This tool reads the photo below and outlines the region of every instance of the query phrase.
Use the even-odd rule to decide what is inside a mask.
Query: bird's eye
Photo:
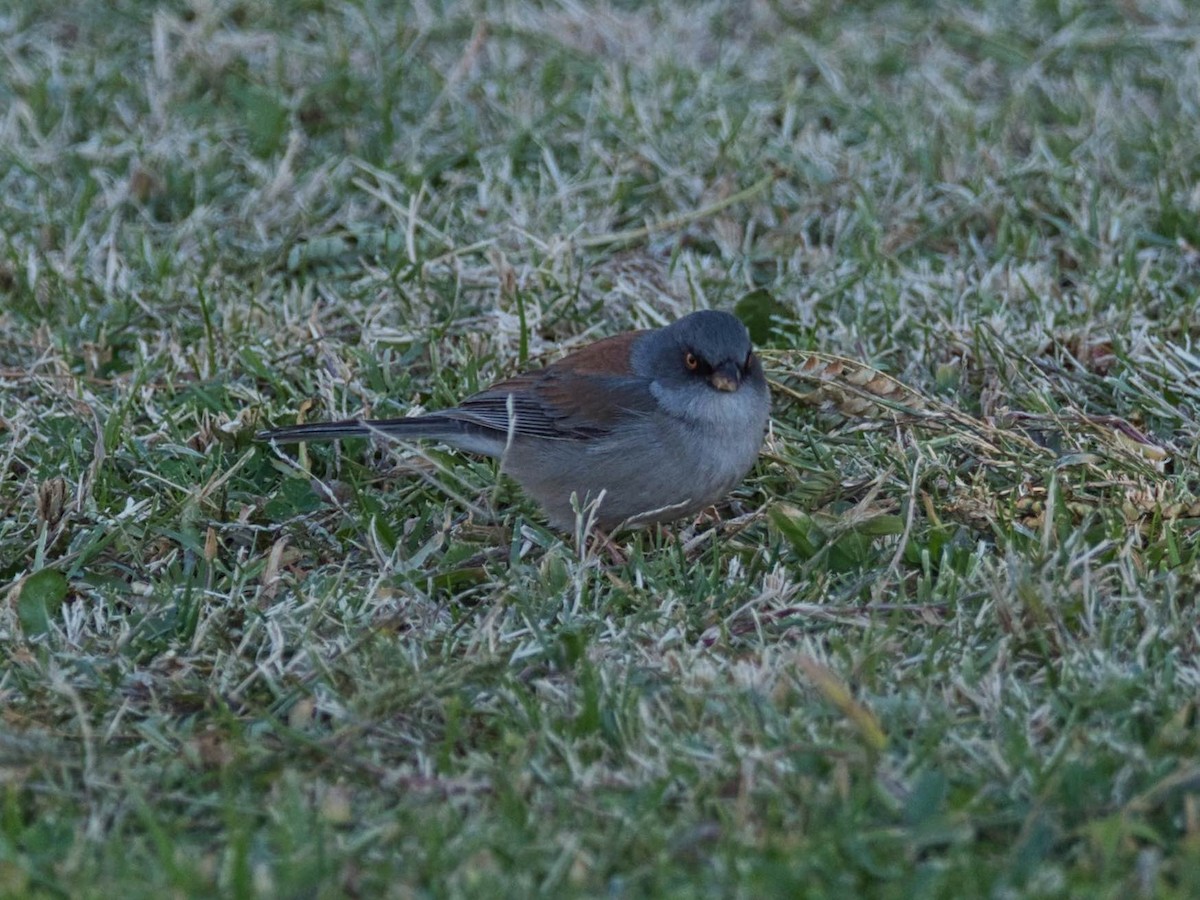
[[[748,351],[747,355],[742,366],[743,370],[748,371],[752,364],[754,356],[753,355],[753,351]]]
[[[693,371],[697,370],[699,366],[699,361],[693,353],[688,352],[685,357],[685,365],[689,371]]]

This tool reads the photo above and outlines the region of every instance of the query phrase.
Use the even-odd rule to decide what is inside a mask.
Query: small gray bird
[[[593,343],[548,366],[497,383],[452,408],[415,417],[383,420],[353,420],[292,426],[259,432],[258,439],[282,443],[383,435],[402,440],[431,439],[465,451],[499,458],[502,466],[545,511],[552,526],[570,531],[576,520],[571,497],[581,509],[594,502],[597,525],[606,530],[665,522],[695,513],[721,498],[741,481],[758,456],[769,416],[770,398],[766,380],[744,324],[727,312],[697,311],[663,328],[627,333]]]

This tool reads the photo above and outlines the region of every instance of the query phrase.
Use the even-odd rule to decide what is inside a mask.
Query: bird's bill
[[[741,376],[739,368],[735,363],[728,361],[715,367],[709,377],[710,384],[718,390],[725,392],[736,392],[740,386]]]

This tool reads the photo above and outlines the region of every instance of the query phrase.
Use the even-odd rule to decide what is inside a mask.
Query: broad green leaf
[[[20,586],[16,604],[19,621],[26,637],[31,638],[43,635],[50,630],[50,617],[55,614],[66,597],[69,589],[67,580],[59,571],[52,569],[43,569],[24,579]]]
[[[773,320],[786,319],[791,318],[791,313],[784,305],[775,300],[770,291],[760,288],[745,294],[735,304],[734,311],[737,316],[746,326],[750,334],[752,342],[757,346],[765,346],[771,343]]]

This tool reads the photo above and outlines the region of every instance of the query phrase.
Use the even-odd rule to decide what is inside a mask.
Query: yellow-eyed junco
[[[571,531],[575,522],[572,495],[580,509],[596,502],[596,523],[605,530],[664,522],[695,513],[716,501],[738,484],[753,464],[763,441],[770,405],[768,386],[745,327],[733,314],[700,310],[659,329],[631,332],[595,342],[546,367],[496,383],[453,408],[413,417],[383,420],[353,420],[292,426],[259,432],[258,439],[283,443],[381,435],[404,440],[432,439],[465,451],[500,458],[502,471],[511,475],[544,509],[552,526]]]

